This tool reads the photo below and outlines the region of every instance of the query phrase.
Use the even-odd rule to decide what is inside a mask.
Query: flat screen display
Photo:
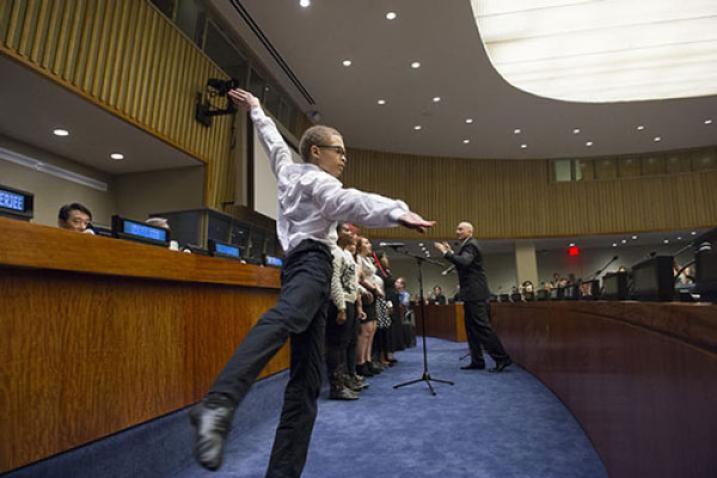
[[[148,225],[127,220],[123,221],[123,232],[128,235],[160,242],[167,242],[167,232],[165,229],[153,227]]]
[[[215,253],[235,258],[240,258],[240,248],[235,246],[224,244],[219,243],[215,243]]]
[[[12,192],[6,190],[0,189],[0,207],[3,208],[19,212],[24,212],[25,208],[25,198],[23,195]]]
[[[276,267],[282,267],[283,265],[283,261],[281,258],[277,257],[270,256],[266,256],[266,265]]]

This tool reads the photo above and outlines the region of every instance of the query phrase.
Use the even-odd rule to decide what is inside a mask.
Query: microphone
[[[619,257],[615,255],[600,269],[594,274],[591,276],[587,276],[591,278],[588,280],[593,280],[599,278],[599,277],[602,273],[602,272],[606,270],[608,266],[610,266],[613,262],[617,261]]]
[[[405,244],[400,242],[379,242],[379,247],[385,247],[396,248],[405,247]]]
[[[443,271],[440,274],[444,276],[452,272],[456,269],[456,267],[455,265],[451,265]]]

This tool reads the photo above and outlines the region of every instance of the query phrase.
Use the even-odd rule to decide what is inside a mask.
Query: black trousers
[[[328,247],[316,241],[304,240],[288,256],[282,272],[282,288],[277,305],[264,314],[237,349],[210,389],[210,393],[221,393],[227,395],[239,404],[265,365],[278,351],[290,336],[291,341],[290,378],[285,390],[284,402],[266,477],[299,477],[303,469],[317,412],[317,401],[321,384],[321,369],[323,365],[325,325],[327,312],[332,268],[332,257]]]
[[[465,325],[471,356],[472,364],[483,365],[484,360],[482,351],[483,347],[496,362],[509,358],[500,340],[493,330],[489,321],[489,303],[485,301],[464,301],[465,321]]]
[[[348,355],[352,337],[353,335],[353,345],[354,351],[356,346],[356,313],[355,304],[351,303],[346,303],[346,321],[340,325],[336,321],[338,310],[332,302],[329,307],[326,329],[326,340],[327,348],[326,359],[328,378],[333,383],[337,371],[345,373],[349,371],[348,364]]]

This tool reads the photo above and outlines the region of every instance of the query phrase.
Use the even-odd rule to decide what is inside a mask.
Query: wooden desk
[[[203,397],[215,376],[262,312],[272,306],[278,297],[279,270],[242,264],[235,261],[185,254],[136,243],[87,235],[0,218],[0,430],[0,472],[7,471],[187,406]],[[289,367],[286,346],[263,371],[263,376]]]
[[[559,397],[578,419],[598,451],[611,477],[699,477],[716,476],[717,462],[717,306],[704,304],[617,302],[537,302],[493,305],[493,326],[514,360],[535,375]]]
[[[467,341],[464,322],[464,310],[462,304],[455,304],[439,305],[429,304],[425,306],[426,314],[426,322],[427,336],[435,337],[458,342]],[[416,330],[418,335],[423,335],[421,316],[421,309],[420,305],[414,305],[413,309],[416,315]]]

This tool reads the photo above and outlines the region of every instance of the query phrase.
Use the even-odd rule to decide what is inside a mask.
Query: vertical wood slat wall
[[[232,169],[230,147],[231,117],[215,117],[213,127],[207,128],[194,121],[195,93],[203,91],[208,77],[227,78],[226,74],[146,0],[0,0],[0,53],[5,54],[175,147],[206,163],[205,201],[209,207],[220,207],[222,202],[233,199],[234,182],[226,177]]]
[[[717,171],[600,181],[556,183],[550,181],[550,162],[546,160],[487,160],[426,157],[351,149],[343,180],[345,185],[405,200],[411,208],[425,217],[439,222],[428,234],[429,238],[454,238],[455,225],[464,219],[473,222],[480,238],[527,238],[667,230],[717,225]],[[401,228],[371,231],[373,237],[414,239],[420,236]]]

